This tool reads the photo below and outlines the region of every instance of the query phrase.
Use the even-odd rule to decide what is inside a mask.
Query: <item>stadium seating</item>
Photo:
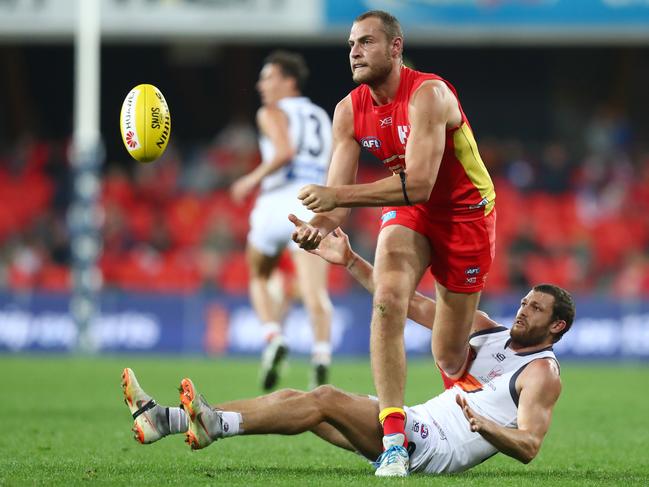
[[[154,292],[194,292],[205,286],[236,294],[247,293],[248,275],[244,252],[249,215],[255,200],[250,196],[243,205],[233,204],[227,189],[228,182],[210,192],[194,192],[179,185],[183,168],[178,160],[162,164],[138,166],[132,175],[117,166],[109,166],[103,179],[102,192],[104,246],[99,261],[105,287]],[[580,190],[554,194],[517,187],[504,173],[496,172],[494,177],[497,193],[497,236],[496,257],[488,277],[487,294],[501,294],[533,282],[550,281],[573,289],[586,291],[607,286],[623,291],[649,294],[649,267],[642,265],[635,271],[629,270],[629,255],[643,255],[649,248],[649,160],[638,165],[638,176],[630,185],[618,209],[600,215],[584,212],[585,201]],[[55,195],[61,191],[47,169],[49,150],[47,144],[35,143],[22,164],[4,162],[0,169],[0,255],[5,287],[16,290],[67,291],[71,286],[69,264],[53,258],[47,243],[33,244],[38,235],[47,235],[53,218],[63,225],[64,212],[53,209]],[[375,240],[380,229],[380,208],[355,208],[345,228],[353,242],[369,247]],[[333,294],[347,292],[355,286],[344,269],[332,266],[329,282]],[[383,169],[374,161],[365,161],[359,166],[358,182],[368,182],[384,177]],[[434,293],[434,280],[427,273],[419,288],[426,293]],[[634,286],[622,285],[624,275],[631,276]],[[283,271],[291,275],[290,265],[285,265]],[[25,198],[24,187],[30,188],[29,198]],[[237,173],[231,170],[227,177],[236,177]]]

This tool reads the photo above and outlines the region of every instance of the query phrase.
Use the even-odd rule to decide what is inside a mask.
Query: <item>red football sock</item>
[[[404,435],[404,444],[403,446],[407,448],[408,444],[407,438],[405,432],[405,415],[401,413],[395,412],[388,415],[385,419],[383,423],[383,430],[385,436],[397,433],[400,433]]]

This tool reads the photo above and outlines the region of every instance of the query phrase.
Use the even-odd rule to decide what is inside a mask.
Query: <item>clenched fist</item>
[[[329,211],[335,209],[337,206],[334,189],[330,187],[312,184],[302,187],[298,194],[298,199],[302,200],[302,204],[315,213],[319,213]]]

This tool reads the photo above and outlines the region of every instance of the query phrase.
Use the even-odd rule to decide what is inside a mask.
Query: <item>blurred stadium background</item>
[[[440,74],[456,84],[498,191],[497,255],[481,307],[507,321],[521,292],[535,282],[551,280],[578,295],[578,321],[558,349],[565,357],[649,359],[649,124],[646,112],[649,100],[649,3],[640,0],[430,1],[168,0],[101,0],[100,125],[105,157],[97,169],[98,181],[73,170],[72,154],[76,3],[70,0],[3,0],[0,4],[0,351],[73,350],[78,342],[78,324],[86,324],[99,351],[209,353],[256,353],[262,344],[246,297],[247,271],[243,254],[250,204],[236,207],[227,196],[230,182],[259,162],[253,121],[259,101],[254,86],[263,57],[273,48],[284,47],[303,52],[313,72],[306,93],[329,111],[353,87],[347,62],[346,38],[352,17],[368,8],[388,8],[405,24],[407,61],[418,68]],[[154,164],[139,164],[129,158],[121,143],[117,122],[123,97],[134,85],[152,82],[164,92],[172,111],[172,139],[165,156]],[[340,268],[332,268],[330,280],[336,303],[334,350],[336,354],[367,354],[369,299]],[[377,209],[356,209],[347,226],[355,248],[371,259],[378,227]],[[311,337],[300,307],[288,316],[289,337],[295,351],[307,351]],[[414,353],[429,353],[425,334],[411,326],[407,347]],[[369,156],[361,163],[360,180],[374,180],[385,173]],[[425,278],[421,291],[432,293],[433,283]]]
[[[556,485],[649,484],[645,395],[649,369],[649,38],[649,1],[633,0],[101,0],[101,40],[99,117],[102,151],[74,152],[75,38],[78,6],[91,0],[0,0],[0,370],[8,381],[1,395],[0,485],[68,484],[89,481],[154,484],[225,481],[230,484],[315,482],[365,485],[369,467],[314,440],[241,439],[228,444],[230,454],[188,455],[180,441],[145,449],[128,441],[128,416],[120,401],[118,376],[123,366],[132,366],[161,403],[176,404],[174,386],[184,373],[196,379],[209,398],[231,399],[257,394],[256,370],[262,335],[247,297],[247,272],[243,252],[251,203],[236,207],[228,197],[229,183],[259,162],[253,116],[259,103],[254,87],[264,55],[281,46],[304,53],[312,74],[305,94],[330,111],[353,86],[348,68],[346,39],[352,18],[364,10],[381,7],[394,13],[404,25],[407,62],[419,69],[438,73],[455,83],[496,186],[498,214],[497,255],[480,307],[509,325],[521,295],[533,283],[549,280],[574,292],[579,313],[573,329],[557,346],[566,387],[541,459],[526,469],[502,455],[458,479],[439,479],[440,484]],[[368,357],[370,298],[340,269],[332,268],[329,282],[335,305],[333,383],[352,390],[371,391]],[[152,83],[162,90],[172,111],[172,136],[164,158],[152,164],[135,163],[123,148],[117,124],[124,95],[138,83]],[[429,335],[410,323],[405,333],[410,360],[407,402],[423,401],[442,388],[429,356]],[[346,228],[357,251],[371,260],[378,228],[378,209],[355,209]],[[305,313],[298,304],[287,317],[288,342],[296,356],[309,351],[311,337]],[[359,180],[370,181],[386,174],[370,156],[363,156]],[[295,360],[285,385],[305,388],[306,361]],[[283,265],[286,291],[291,292],[291,268]],[[421,284],[422,292],[432,294],[433,284],[427,277]],[[79,106],[92,115],[92,99]]]

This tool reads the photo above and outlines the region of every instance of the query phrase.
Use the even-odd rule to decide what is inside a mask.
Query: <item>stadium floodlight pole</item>
[[[74,43],[75,56],[74,127],[71,157],[74,177],[74,194],[68,217],[71,241],[73,288],[70,303],[70,311],[78,330],[77,350],[89,354],[97,349],[98,343],[93,339],[92,326],[97,315],[98,305],[98,294],[101,287],[101,275],[97,266],[97,258],[102,244],[98,225],[99,215],[97,196],[100,188],[99,171],[104,155],[99,126],[100,52],[100,0],[77,0],[77,20]]]

